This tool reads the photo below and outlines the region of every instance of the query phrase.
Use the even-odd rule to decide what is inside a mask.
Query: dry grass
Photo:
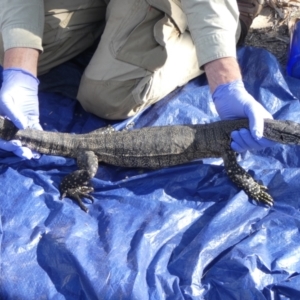
[[[266,49],[275,55],[280,63],[285,66],[287,61],[290,37],[290,33],[295,22],[299,18],[300,20],[300,0],[296,0],[292,1],[288,0],[268,0],[267,3],[260,16],[255,19],[246,39],[246,45],[263,48]]]

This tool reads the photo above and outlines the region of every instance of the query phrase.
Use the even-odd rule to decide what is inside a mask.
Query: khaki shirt
[[[213,60],[224,57],[236,57],[236,43],[240,34],[239,19],[239,15],[236,0],[219,1],[201,0],[146,0],[149,4],[167,13],[174,21],[177,25],[180,31],[189,30],[193,39],[196,49],[199,67]],[[43,51],[42,40],[44,29],[45,11],[51,14],[50,4],[63,6],[57,9],[63,9],[69,5],[62,5],[62,3],[73,3],[69,6],[74,6],[80,3],[80,7],[88,6],[88,0],[83,1],[69,0],[64,1],[20,0],[0,0],[1,31],[4,48],[4,51],[10,48],[19,47],[25,47],[34,48]]]

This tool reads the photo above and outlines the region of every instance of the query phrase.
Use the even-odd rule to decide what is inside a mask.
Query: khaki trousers
[[[137,113],[142,109],[158,101],[176,88],[185,84],[190,80],[203,73],[198,64],[195,47],[187,27],[186,17],[183,13],[179,1],[145,0],[80,0],[69,0],[65,1],[49,0],[45,2],[45,24],[43,40],[44,52],[40,55],[39,73],[45,73],[53,67],[73,57],[91,45],[101,35],[99,45],[82,77],[77,97],[84,109],[105,119],[125,119]]]

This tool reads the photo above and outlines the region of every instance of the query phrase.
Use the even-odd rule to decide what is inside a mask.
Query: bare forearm
[[[212,61],[206,64],[204,67],[210,88],[212,94],[213,93],[218,85],[228,83],[242,78],[240,70],[238,63],[236,59],[232,57],[225,57],[227,58],[223,58]]]
[[[16,68],[20,68],[25,70],[36,76],[37,76],[37,67],[38,63],[39,51],[35,49],[29,48],[12,48],[5,51],[4,57],[3,68],[5,69],[14,67]]]

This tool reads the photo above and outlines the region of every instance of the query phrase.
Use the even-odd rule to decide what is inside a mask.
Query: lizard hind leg
[[[223,156],[224,164],[226,171],[229,177],[238,187],[242,188],[247,195],[251,198],[262,204],[264,204],[271,207],[274,203],[273,199],[267,192],[267,187],[260,184],[248,173],[240,166],[239,166],[237,161],[235,152],[231,151],[232,150],[227,150]]]
[[[89,193],[94,191],[93,187],[87,186],[90,179],[94,177],[97,171],[98,165],[98,159],[94,152],[90,151],[81,151],[77,156],[77,162],[79,169],[71,173],[64,177],[60,185],[61,199],[67,196],[76,201],[82,210],[87,212],[88,210],[82,201],[82,198],[89,198],[93,203],[94,199]]]

